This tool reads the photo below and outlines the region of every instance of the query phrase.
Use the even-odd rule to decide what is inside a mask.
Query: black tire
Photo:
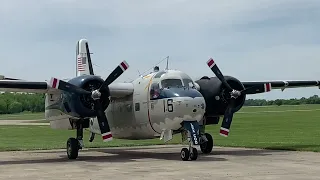
[[[192,160],[196,160],[198,157],[198,152],[196,148],[192,148],[192,153],[190,153],[190,159]]]
[[[182,148],[181,151],[180,155],[182,160],[185,161],[187,161],[189,159],[190,153],[188,149],[186,148]]]
[[[200,143],[200,148],[202,152],[202,153],[206,154],[211,153],[211,152],[213,148],[213,140],[212,136],[208,133],[203,134],[205,135],[208,141],[201,144]]]
[[[73,138],[69,138],[67,142],[67,155],[69,159],[76,159],[78,157],[79,147],[79,141],[77,139]]]

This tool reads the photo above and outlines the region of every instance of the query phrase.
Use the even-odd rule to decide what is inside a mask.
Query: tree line
[[[45,110],[45,95],[43,94],[20,93],[11,93],[8,92],[0,94],[0,114],[8,114],[24,112],[44,112]],[[296,98],[288,99],[264,100],[266,99],[247,99],[244,104],[244,106],[258,106],[279,105],[277,106],[284,105],[289,105],[312,104],[320,104],[320,98],[317,94],[308,98],[303,97],[299,99]]]
[[[293,105],[310,104],[320,104],[320,99],[318,95],[314,95],[308,98],[303,97],[299,99],[295,98],[289,99],[278,99],[274,100],[256,99],[247,99],[244,104],[244,106],[261,106],[276,105],[280,106],[281,105]]]
[[[24,111],[31,112],[44,112],[45,110],[44,104],[45,100],[45,95],[43,94],[37,94],[15,93],[11,93],[8,92],[0,94],[0,114],[8,114],[24,112]]]

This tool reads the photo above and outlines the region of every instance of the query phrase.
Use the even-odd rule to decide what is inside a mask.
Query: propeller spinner
[[[250,87],[241,91],[233,89],[231,87],[227,82],[224,77],[217,65],[211,57],[207,62],[207,64],[209,67],[226,88],[227,92],[229,92],[231,97],[227,108],[225,112],[222,124],[220,130],[220,135],[226,137],[228,136],[233,117],[235,105],[236,105],[236,100],[239,96],[248,94],[252,94],[271,91],[271,83],[267,83],[255,86]]]
[[[81,95],[86,94],[91,94],[91,98],[93,99],[93,109],[96,110],[97,114],[97,118],[103,141],[108,141],[112,140],[112,135],[111,133],[109,124],[102,105],[102,100],[106,100],[107,98],[107,107],[109,104],[109,95],[110,97],[108,86],[113,82],[125,71],[129,68],[129,66],[126,61],[123,61],[112,71],[99,88],[91,92],[64,81],[54,78],[51,79],[51,87],[54,88],[64,91],[70,92]]]

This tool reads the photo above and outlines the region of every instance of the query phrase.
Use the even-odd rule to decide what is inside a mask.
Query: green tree
[[[18,113],[22,112],[22,103],[15,101],[14,101],[9,105],[8,112],[11,113]]]

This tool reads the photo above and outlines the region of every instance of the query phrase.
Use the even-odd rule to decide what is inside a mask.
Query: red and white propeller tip
[[[120,63],[120,68],[124,71],[128,69],[129,67],[128,63],[124,60],[124,61]]]
[[[56,78],[52,77],[50,81],[50,84],[49,84],[52,88],[57,89],[58,89],[60,80]]]
[[[267,83],[265,84],[264,85],[264,92],[268,92],[272,90],[272,88],[271,83]]]
[[[102,138],[104,142],[111,141],[113,139],[112,134],[111,132],[106,132],[108,133],[103,133],[102,136]]]
[[[215,65],[215,63],[213,59],[211,58],[207,61],[207,65],[211,68]]]
[[[226,137],[228,137],[229,131],[230,130],[222,127],[220,129],[220,135]]]

